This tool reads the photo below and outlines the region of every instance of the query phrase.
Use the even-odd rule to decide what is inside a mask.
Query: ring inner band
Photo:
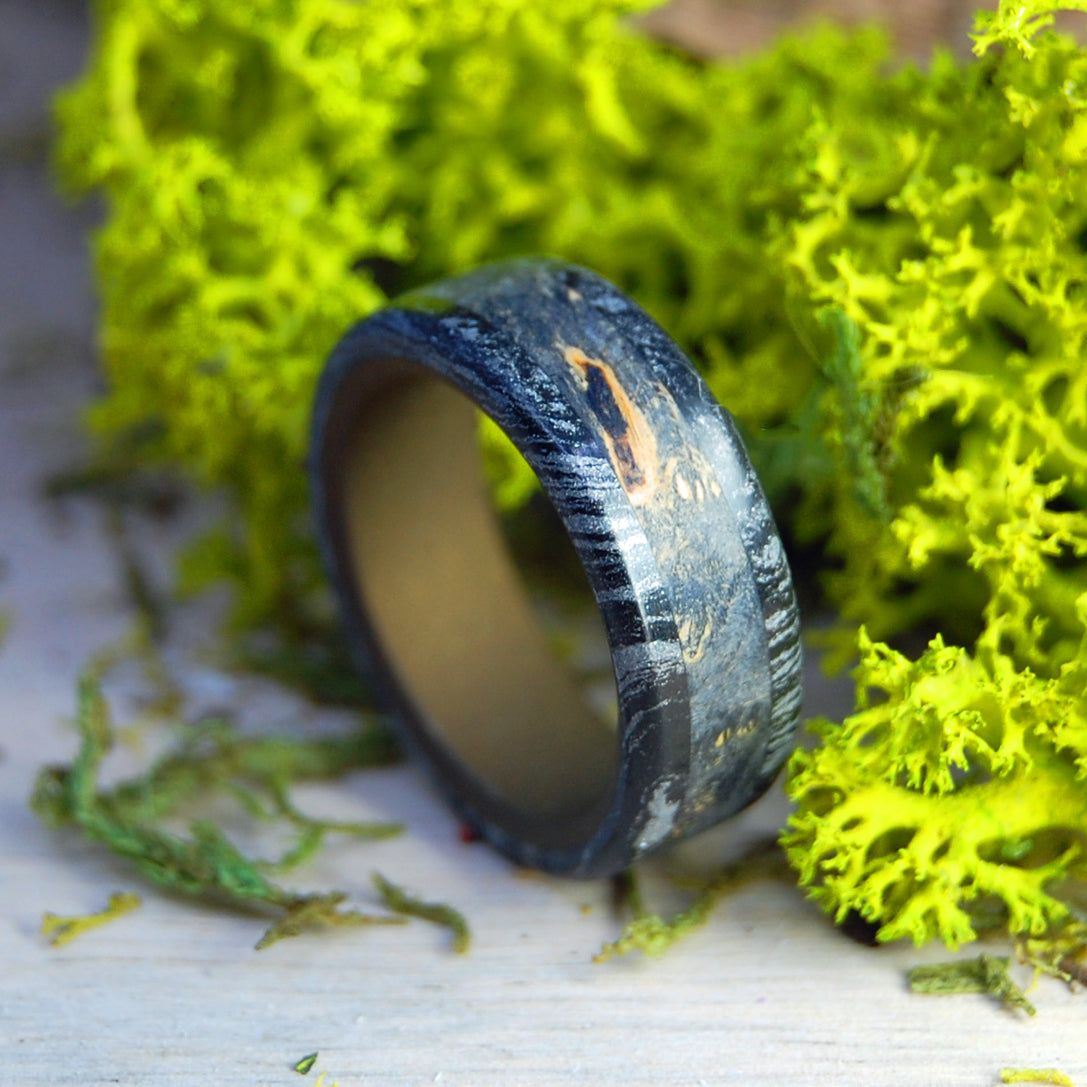
[[[366,395],[344,452],[341,500],[349,555],[362,607],[386,661],[432,753],[489,800],[532,820],[581,817],[614,790],[618,756],[617,735],[593,711],[571,675],[553,655],[515,567],[488,497],[480,466],[474,406],[443,380],[420,375],[419,368],[392,364],[389,376]]]

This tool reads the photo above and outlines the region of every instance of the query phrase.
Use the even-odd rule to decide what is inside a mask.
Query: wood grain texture
[[[664,330],[618,289],[590,271],[550,259],[521,257],[423,287],[351,328],[330,355],[316,392],[310,456],[314,519],[351,646],[411,748],[429,764],[464,820],[516,862],[553,873],[599,876],[617,873],[639,857],[729,817],[765,792],[791,747],[800,707],[799,617],[788,567],[766,502],[734,422]],[[495,578],[506,557],[474,524],[492,519],[480,500],[469,402],[494,419],[533,468],[576,549],[607,631],[618,696],[618,738],[580,721],[576,696],[558,704],[536,691],[551,662],[515,620],[516,576]],[[494,674],[518,677],[499,698]],[[438,540],[425,557],[408,558],[423,540]],[[577,773],[589,778],[593,788],[568,788]],[[448,564],[436,578],[430,563]]]
[[[1030,996],[1040,1011],[1034,1021],[1003,1011],[981,996],[920,998],[905,991],[905,968],[946,956],[941,948],[862,948],[839,935],[792,887],[765,883],[742,891],[700,932],[663,959],[591,964],[591,955],[617,932],[604,884],[521,877],[488,849],[461,844],[448,812],[410,767],[362,775],[335,786],[302,788],[296,799],[310,811],[347,817],[404,819],[410,829],[404,839],[370,845],[337,844],[298,879],[301,887],[343,886],[359,905],[371,904],[370,871],[376,869],[416,891],[447,899],[466,913],[475,931],[474,949],[463,959],[448,952],[446,934],[428,926],[316,935],[253,953],[262,921],[195,905],[138,887],[127,868],[73,838],[46,831],[25,804],[39,765],[72,756],[75,678],[90,652],[125,630],[129,619],[120,574],[97,508],[82,501],[49,506],[40,498],[43,475],[70,465],[80,451],[79,412],[96,387],[83,231],[88,221],[56,204],[40,163],[0,168],[0,409],[0,606],[11,608],[14,620],[0,659],[0,1084],[22,1087],[244,1084],[286,1087],[314,1083],[321,1071],[344,1087],[564,1087],[576,1085],[846,1085],[860,1087],[988,1087],[1007,1065],[1055,1066],[1087,1085],[1086,998],[1045,980]],[[80,55],[80,8],[53,0],[0,1],[0,123],[40,125],[47,82],[72,74]],[[315,727],[331,721],[264,683],[221,673],[210,653],[213,617],[203,605],[177,617],[169,655],[193,707],[229,703],[265,726]],[[700,868],[783,817],[783,801],[776,791],[729,830],[713,832],[657,866],[646,889],[657,903],[677,901],[658,876],[663,866]],[[42,914],[97,911],[121,888],[141,891],[144,907],[57,950],[38,935]],[[135,541],[155,577],[164,580],[172,546],[192,520],[167,528],[140,522]],[[138,677],[123,678],[110,689],[122,721],[134,715]],[[833,712],[836,697],[810,677],[810,708]],[[305,1079],[291,1065],[316,1049],[319,1061]],[[139,757],[121,750],[116,771]]]

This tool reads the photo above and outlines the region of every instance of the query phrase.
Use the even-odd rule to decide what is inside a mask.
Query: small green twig
[[[637,912],[616,941],[606,944],[593,959],[599,963],[638,949],[647,955],[658,956],[687,934],[705,923],[719,901],[748,883],[765,878],[787,878],[792,882],[790,871],[782,851],[776,840],[771,839],[757,844],[742,857],[728,865],[700,891],[689,907],[667,920],[658,915],[646,912],[639,895],[637,899]]]
[[[986,993],[995,997],[1008,1007],[1019,1008],[1032,1017],[1037,1011],[1008,974],[1009,959],[983,953],[975,959],[961,960],[918,966],[909,971],[908,978],[911,991],[929,995],[952,995],[966,993]]]
[[[374,885],[380,895],[385,906],[396,913],[424,920],[448,928],[453,935],[453,950],[460,955],[469,949],[471,938],[470,929],[463,915],[452,907],[442,903],[430,903],[414,897],[376,872],[373,876]]]
[[[285,871],[305,863],[321,848],[327,835],[333,833],[369,840],[381,840],[399,835],[403,829],[402,824],[325,820],[315,819],[298,810],[290,799],[286,782],[280,778],[268,781],[268,788],[278,813],[285,818],[295,827],[297,834],[295,846],[284,854],[274,865],[276,870]]]
[[[263,950],[282,940],[300,935],[304,931],[318,927],[368,927],[378,925],[399,925],[404,923],[403,918],[369,914],[352,910],[340,910],[340,906],[347,896],[341,892],[331,892],[324,894],[290,897],[276,903],[284,908],[285,914],[267,929],[255,946],[255,950]]]
[[[1019,1068],[1003,1068],[1000,1072],[1002,1083],[1036,1083],[1060,1085],[1064,1087],[1074,1087],[1073,1082],[1070,1077],[1056,1069],[1050,1068],[1041,1069]]]
[[[41,926],[41,934],[48,938],[51,945],[55,947],[65,944],[84,932],[107,923],[137,908],[141,903],[140,897],[134,893],[118,892],[110,895],[108,906],[102,911],[85,915],[61,916],[48,912],[44,914]]]

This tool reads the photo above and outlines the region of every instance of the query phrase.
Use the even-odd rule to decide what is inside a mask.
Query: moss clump
[[[364,766],[382,765],[397,756],[388,734],[375,727],[360,729],[357,736],[308,740],[270,736],[245,738],[223,720],[208,720],[190,729],[178,749],[159,760],[145,775],[108,790],[99,789],[99,769],[114,743],[113,729],[97,675],[90,671],[80,680],[77,721],[81,747],[72,765],[44,768],[36,783],[31,806],[52,827],[70,826],[132,864],[147,881],[177,893],[219,901],[235,908],[268,911],[279,915],[255,946],[260,949],[314,927],[399,924],[403,918],[341,909],[345,893],[300,894],[283,888],[272,876],[309,859],[330,832],[371,839],[390,837],[403,829],[395,824],[338,823],[306,817],[289,800],[289,781],[339,775]],[[254,818],[285,821],[294,831],[293,843],[275,863],[246,857],[212,821],[192,821],[187,835],[175,833],[168,825],[189,804],[224,794],[233,795]],[[63,938],[118,914],[118,906],[111,902],[112,912],[92,918],[48,918],[43,928]]]
[[[590,265],[635,294],[702,361],[716,390],[752,430],[788,423],[810,392],[819,368],[799,347],[786,318],[781,259],[767,252],[782,224],[801,213],[807,151],[800,145],[813,120],[887,122],[914,91],[918,76],[882,86],[886,46],[877,33],[846,35],[828,27],[739,66],[701,64],[646,39],[619,16],[642,6],[629,0],[562,0],[545,8],[519,0],[349,3],[344,0],[154,0],[99,3],[93,60],[85,76],[59,99],[58,171],[71,190],[104,192],[110,213],[96,243],[102,302],[101,350],[111,389],[93,413],[96,426],[146,461],[161,458],[231,492],[242,515],[190,552],[187,571],[194,583],[227,574],[239,588],[240,618],[259,620],[310,599],[320,582],[305,515],[303,462],[312,389],[326,353],[347,327],[399,290],[491,258],[527,252],[555,253]]]
[[[95,54],[86,76],[60,99],[59,169],[73,189],[104,191],[110,214],[98,240],[103,357],[112,387],[94,414],[99,429],[232,492],[241,517],[189,553],[190,578],[233,577],[246,622],[299,608],[319,616],[323,597],[305,517],[303,459],[311,391],[326,352],[346,327],[400,289],[493,257],[544,251],[588,264],[631,292],[680,339],[747,430],[758,465],[791,539],[827,556],[826,590],[843,615],[839,653],[862,652],[859,711],[842,726],[816,723],[823,747],[793,759],[788,787],[800,806],[785,842],[803,881],[834,914],[856,910],[888,937],[969,939],[995,903],[1010,930],[1035,932],[1067,915],[1067,886],[1084,878],[1087,753],[1087,367],[1087,58],[1077,44],[1047,31],[1053,4],[1006,1],[980,21],[975,60],[892,70],[880,35],[818,28],[740,63],[701,63],[644,38],[625,17],[641,5],[621,0],[563,0],[543,8],[526,0],[373,0],[110,0],[99,5]],[[915,661],[887,647],[886,640],[918,629],[942,635]],[[525,493],[492,439],[490,460],[511,503]],[[1016,819],[1005,823],[991,800],[1016,794]]]

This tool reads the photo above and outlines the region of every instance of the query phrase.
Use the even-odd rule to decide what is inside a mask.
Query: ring
[[[522,865],[581,878],[615,873],[649,852],[715,824],[757,799],[771,784],[793,744],[802,696],[799,616],[787,561],[765,498],[735,425],[681,351],[648,315],[614,286],[589,271],[553,260],[529,259],[502,263],[413,292],[352,328],[331,354],[317,390],[310,447],[310,480],[318,537],[355,657],[407,743],[431,769],[461,818],[487,841]],[[533,470],[576,552],[607,636],[618,711],[604,720],[549,644],[499,529],[480,467],[476,410],[493,419]]]

